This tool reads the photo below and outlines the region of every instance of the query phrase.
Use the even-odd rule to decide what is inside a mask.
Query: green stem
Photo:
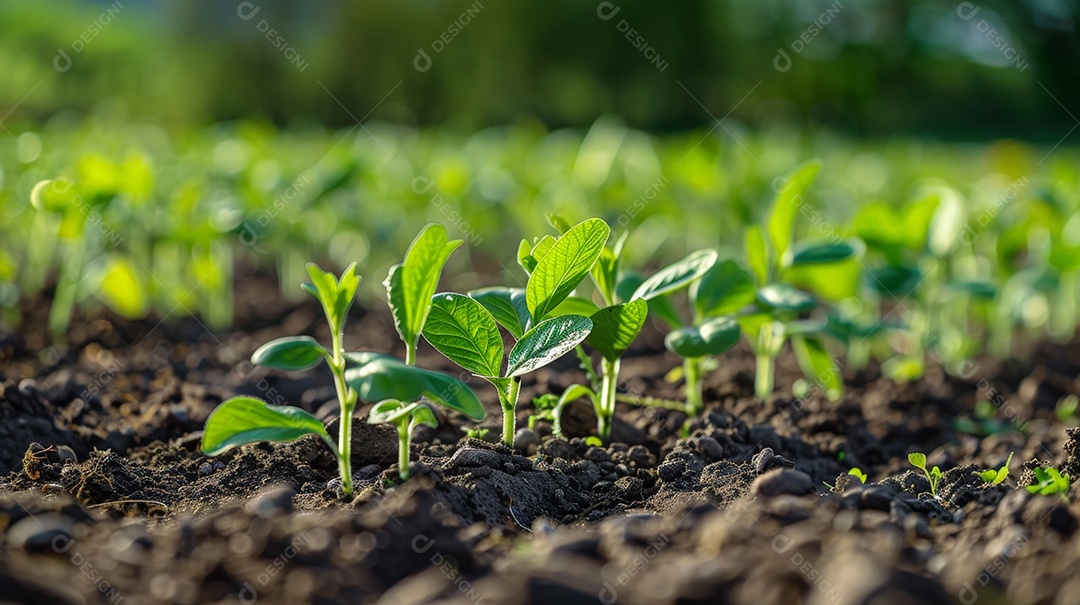
[[[516,405],[520,388],[520,380],[517,378],[510,378],[508,386],[505,393],[501,388],[497,389],[499,392],[500,403],[503,410],[504,427],[503,430],[503,441],[508,447],[513,447],[514,438],[516,430],[516,419],[515,415]]]
[[[399,454],[398,458],[399,472],[399,476],[403,481],[409,478],[408,466],[410,458],[411,428],[409,419],[405,417],[397,424],[397,429],[399,440]]]
[[[332,346],[333,357],[329,366],[334,376],[336,390],[341,410],[339,432],[338,455],[339,467],[342,483],[342,492],[347,497],[351,497],[353,493],[353,486],[351,472],[351,456],[352,416],[356,403],[356,395],[347,385],[345,381],[345,365],[342,330],[337,326],[333,326]]]
[[[756,357],[755,380],[755,391],[759,398],[764,399],[768,397],[774,390],[774,366],[775,358],[767,354],[758,354]]]
[[[406,343],[406,356],[405,363],[408,365],[416,365],[417,343],[415,342],[412,343]]]
[[[601,382],[600,402],[598,418],[598,428],[599,436],[605,441],[609,440],[615,410],[618,376],[620,365],[620,359],[610,360],[604,358],[601,362],[602,373]]]
[[[686,402],[685,409],[688,415],[692,417],[700,416],[704,408],[702,389],[702,380],[701,373],[702,357],[694,357],[692,358],[684,358],[683,366],[685,381],[685,390]]]

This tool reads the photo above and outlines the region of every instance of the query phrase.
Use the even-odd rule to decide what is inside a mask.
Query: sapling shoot
[[[396,428],[399,439],[399,451],[398,462],[400,479],[405,480],[409,479],[408,465],[409,467],[411,438],[413,430],[420,424],[436,427],[438,422],[431,408],[420,402],[405,404],[397,400],[389,399],[380,402],[371,408],[367,421],[372,424],[389,423]]]
[[[499,289],[475,292],[470,296],[453,293],[436,293],[423,335],[433,347],[457,365],[488,381],[495,386],[503,412],[503,442],[512,447],[516,425],[515,416],[521,376],[546,365],[573,349],[588,336],[594,325],[589,317],[575,314],[559,315],[557,310],[589,273],[600,254],[610,233],[609,227],[601,219],[588,219],[571,228],[558,239],[547,236],[520,256],[532,270],[525,290]],[[516,340],[503,367],[504,347],[500,325]]]
[[[998,469],[990,469],[980,472],[979,475],[987,484],[994,486],[1001,484],[1009,476],[1009,466],[1013,457],[1013,452],[1011,452],[1003,466]]]
[[[1056,468],[1050,467],[1037,467],[1033,471],[1037,483],[1026,487],[1027,491],[1032,494],[1045,495],[1060,495],[1064,500],[1070,486],[1070,479],[1069,475],[1062,475]]]
[[[932,469],[927,469],[926,464],[927,460],[925,454],[917,452],[908,454],[908,460],[911,465],[922,472],[929,482],[931,496],[938,497],[937,490],[938,486],[943,474],[939,467],[935,465]]]
[[[320,302],[330,328],[332,346],[328,349],[309,336],[279,338],[263,345],[252,356],[252,363],[283,370],[306,370],[324,361],[330,367],[340,408],[339,433],[336,444],[317,417],[297,407],[270,405],[257,398],[245,396],[235,397],[223,402],[207,419],[201,446],[204,453],[213,457],[237,446],[259,441],[290,442],[308,434],[315,434],[325,442],[338,461],[342,493],[349,498],[354,492],[351,471],[351,433],[353,414],[359,400],[411,402],[425,396],[441,405],[461,412],[477,420],[484,418],[483,406],[465,383],[452,377],[407,365],[392,357],[376,353],[346,353],[343,345],[345,321],[360,282],[360,277],[355,274],[355,263],[349,265],[339,278],[309,262],[307,270],[312,282],[301,286]],[[419,413],[418,421],[430,420]],[[399,472],[407,473],[407,463]]]
[[[849,470],[848,474],[856,478],[863,484],[867,483],[868,476],[859,467],[854,467]]]

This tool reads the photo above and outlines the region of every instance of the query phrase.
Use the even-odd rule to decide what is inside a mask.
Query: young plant
[[[524,291],[505,288],[476,291],[469,296],[453,293],[436,294],[423,336],[436,349],[454,363],[491,383],[496,388],[504,415],[503,440],[509,447],[513,444],[516,422],[515,416],[521,376],[546,365],[578,346],[593,330],[593,320],[580,314],[562,314],[560,307],[589,273],[603,249],[610,232],[609,226],[600,219],[589,219],[571,228],[558,239],[547,236],[521,256],[530,269],[530,276]],[[500,325],[516,340],[503,367],[505,351]]]
[[[790,282],[797,272],[810,268],[836,267],[856,257],[856,248],[851,243],[836,239],[826,242],[795,246],[793,241],[796,217],[808,207],[802,195],[815,178],[821,165],[815,161],[799,168],[778,191],[766,220],[765,229],[753,225],[747,230],[745,244],[747,261],[753,278],[757,285],[756,298],[757,312],[740,314],[739,322],[756,357],[755,390],[759,397],[767,397],[774,389],[775,362],[785,342],[789,340],[805,376],[825,389],[826,395],[834,401],[842,395],[843,384],[838,367],[826,348],[824,338],[829,332],[826,322],[798,320],[819,306],[818,300]]]
[[[921,471],[926,477],[930,486],[930,492],[932,496],[937,497],[937,488],[941,479],[943,474],[939,467],[935,466],[931,469],[927,471],[926,464],[927,460],[925,454],[916,452],[908,454],[908,460],[911,465]]]
[[[858,479],[862,484],[866,484],[868,478],[867,474],[862,471],[859,467],[854,467],[849,470],[848,474]]]
[[[326,443],[338,461],[342,492],[349,498],[353,493],[351,466],[352,416],[359,400],[410,402],[425,397],[478,420],[484,417],[483,406],[469,388],[456,378],[410,366],[390,356],[370,352],[346,353],[343,345],[345,321],[361,279],[355,273],[355,263],[349,265],[339,278],[311,263],[306,266],[312,282],[301,287],[320,301],[330,328],[332,346],[328,349],[309,336],[279,338],[260,347],[252,356],[252,363],[283,370],[306,370],[325,361],[331,369],[340,408],[339,432],[337,444],[316,417],[300,408],[270,405],[254,397],[240,396],[224,401],[207,419],[201,446],[206,455],[215,456],[237,446],[259,441],[289,442],[308,434],[316,434]],[[407,457],[400,472],[407,473]]]
[[[1033,471],[1037,484],[1025,487],[1030,494],[1051,495],[1059,494],[1064,499],[1070,487],[1070,479],[1069,475],[1061,475],[1057,469],[1052,467],[1037,467]]]
[[[411,244],[402,263],[393,266],[384,282],[388,295],[388,301],[398,333],[406,346],[406,364],[415,365],[417,345],[431,308],[431,300],[436,291],[442,270],[451,253],[461,244],[462,240],[448,241],[446,230],[442,225],[433,223],[425,226]]]
[[[1003,466],[996,470],[990,469],[980,472],[979,477],[983,479],[989,485],[994,486],[1002,484],[1009,474],[1009,466],[1013,457],[1013,453],[1011,452]]]
[[[400,477],[403,481],[409,478],[408,468],[410,457],[411,435],[416,426],[423,424],[434,427],[438,426],[438,421],[431,408],[420,402],[414,402],[409,404],[393,399],[389,399],[380,402],[371,408],[368,418],[370,424],[388,423],[396,427],[399,439],[399,453],[398,460]]]

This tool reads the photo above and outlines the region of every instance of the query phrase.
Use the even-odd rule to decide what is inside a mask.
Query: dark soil
[[[763,402],[752,395],[753,359],[745,349],[727,354],[705,382],[706,413],[698,419],[664,408],[620,406],[613,444],[597,448],[584,442],[596,423],[588,404],[572,404],[563,422],[570,441],[554,439],[547,421],[520,433],[516,450],[464,435],[473,426],[459,415],[442,413],[440,427],[417,432],[409,482],[397,480],[395,432],[365,423],[360,409],[354,431],[353,465],[358,497],[347,503],[339,498],[333,457],[314,437],[287,444],[254,444],[211,459],[198,450],[202,424],[217,404],[236,393],[302,406],[336,426],[334,393],[325,369],[290,374],[253,367],[245,361],[258,345],[276,336],[302,334],[329,339],[316,305],[282,300],[272,280],[256,277],[238,284],[237,331],[210,332],[194,319],[128,322],[109,316],[77,317],[66,339],[54,341],[44,333],[46,303],[27,304],[23,329],[0,339],[0,465],[9,472],[0,479],[0,600],[23,603],[580,603],[1075,603],[1080,589],[1077,506],[1070,497],[1028,495],[1034,465],[1051,465],[1080,478],[1080,436],[1054,414],[1060,396],[1079,393],[1080,345],[1039,345],[1008,364],[982,361],[962,380],[933,368],[922,381],[898,385],[872,368],[848,375],[849,390],[840,404],[790,395],[798,371],[789,357],[781,358],[777,393]],[[663,352],[661,333],[649,327],[623,363],[624,393],[677,399],[680,387],[663,379],[678,360]],[[403,354],[388,313],[355,309],[346,336],[347,346]],[[526,428],[533,397],[585,380],[571,355],[525,380],[517,424]],[[937,499],[905,459],[914,450],[945,470]],[[494,391],[475,377],[470,383],[489,407],[488,440],[500,433],[501,421]],[[1013,474],[1000,486],[987,486],[975,472],[1000,465],[1014,451]],[[460,372],[428,348],[418,359],[423,367]],[[997,403],[997,419],[976,418],[974,405],[985,398]],[[844,473],[857,466],[870,475],[867,486]]]

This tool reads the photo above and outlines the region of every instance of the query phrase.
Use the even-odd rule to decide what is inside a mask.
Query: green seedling
[[[399,439],[399,475],[402,480],[407,480],[409,476],[408,468],[410,457],[410,449],[412,432],[417,426],[422,424],[434,427],[438,426],[438,420],[430,407],[420,402],[405,404],[397,400],[391,399],[380,402],[372,407],[369,413],[368,422],[372,424],[388,423],[396,428]]]
[[[393,266],[384,282],[388,295],[388,303],[394,319],[395,326],[406,347],[406,364],[415,365],[417,346],[431,308],[431,300],[437,289],[441,272],[450,255],[463,242],[459,240],[448,241],[444,226],[432,223],[425,226],[410,245],[403,262]]]
[[[577,313],[562,314],[560,307],[589,273],[602,251],[610,232],[609,226],[600,219],[588,219],[568,230],[559,238],[545,237],[529,250],[519,255],[524,265],[532,269],[524,292],[506,287],[473,292],[470,296],[453,293],[436,294],[423,336],[437,350],[457,365],[490,382],[497,390],[504,417],[503,442],[512,447],[516,423],[515,416],[521,376],[546,365],[573,349],[588,337],[593,327],[593,320]],[[502,364],[505,352],[500,325],[516,340],[508,355],[505,370]]]
[[[1050,467],[1037,467],[1033,471],[1037,484],[1025,487],[1029,493],[1043,495],[1053,495],[1058,494],[1064,499],[1070,487],[1070,479],[1069,475],[1062,475],[1056,468]]]
[[[1003,466],[996,470],[990,469],[980,472],[979,477],[983,479],[987,484],[994,486],[1002,484],[1009,474],[1009,466],[1013,457],[1013,453],[1011,452]]]
[[[1064,424],[1069,422],[1075,418],[1080,407],[1080,397],[1073,395],[1068,395],[1061,398],[1055,408],[1055,413],[1059,421]]]
[[[932,496],[937,497],[937,489],[943,474],[939,467],[935,466],[931,469],[927,471],[926,464],[927,460],[925,454],[917,452],[908,454],[908,460],[911,465],[921,471],[927,477],[930,487],[930,492]]]
[[[491,432],[489,428],[478,428],[465,429],[465,433],[467,438],[482,440]]]
[[[332,343],[328,350],[309,336],[279,338],[260,347],[252,356],[252,363],[283,370],[307,370],[325,361],[330,367],[340,408],[339,434],[336,445],[319,419],[298,407],[270,405],[254,397],[234,397],[222,403],[207,419],[202,440],[202,452],[211,456],[220,454],[234,447],[258,441],[289,442],[308,434],[315,434],[325,442],[338,460],[342,492],[348,497],[353,494],[351,465],[352,418],[359,400],[378,402],[392,401],[398,405],[425,397],[478,420],[484,417],[483,406],[467,386],[455,378],[408,365],[393,357],[370,352],[346,353],[343,345],[345,321],[360,282],[360,277],[355,274],[355,263],[349,265],[339,278],[309,262],[307,270],[312,282],[301,286],[321,303],[330,329]],[[407,411],[412,426],[414,414],[417,421],[430,420],[412,408]],[[405,465],[398,470],[406,476],[408,444],[405,442]],[[387,402],[385,412],[392,415]]]
[[[862,484],[866,484],[868,477],[859,467],[854,467],[849,470],[848,474],[858,479]]]
[[[753,225],[746,231],[745,252],[751,275],[756,287],[755,297],[756,311],[739,315],[739,323],[756,358],[755,391],[759,397],[765,398],[774,390],[775,362],[786,342],[790,341],[801,368],[807,378],[824,388],[829,399],[836,400],[843,394],[843,384],[838,367],[826,348],[824,337],[830,334],[827,321],[800,321],[799,317],[818,309],[819,301],[813,296],[787,281],[794,271],[811,267],[826,267],[848,261],[857,255],[856,245],[840,240],[796,246],[793,241],[796,218],[806,203],[802,195],[815,178],[820,166],[816,161],[798,168],[777,193],[766,220],[765,229]]]

